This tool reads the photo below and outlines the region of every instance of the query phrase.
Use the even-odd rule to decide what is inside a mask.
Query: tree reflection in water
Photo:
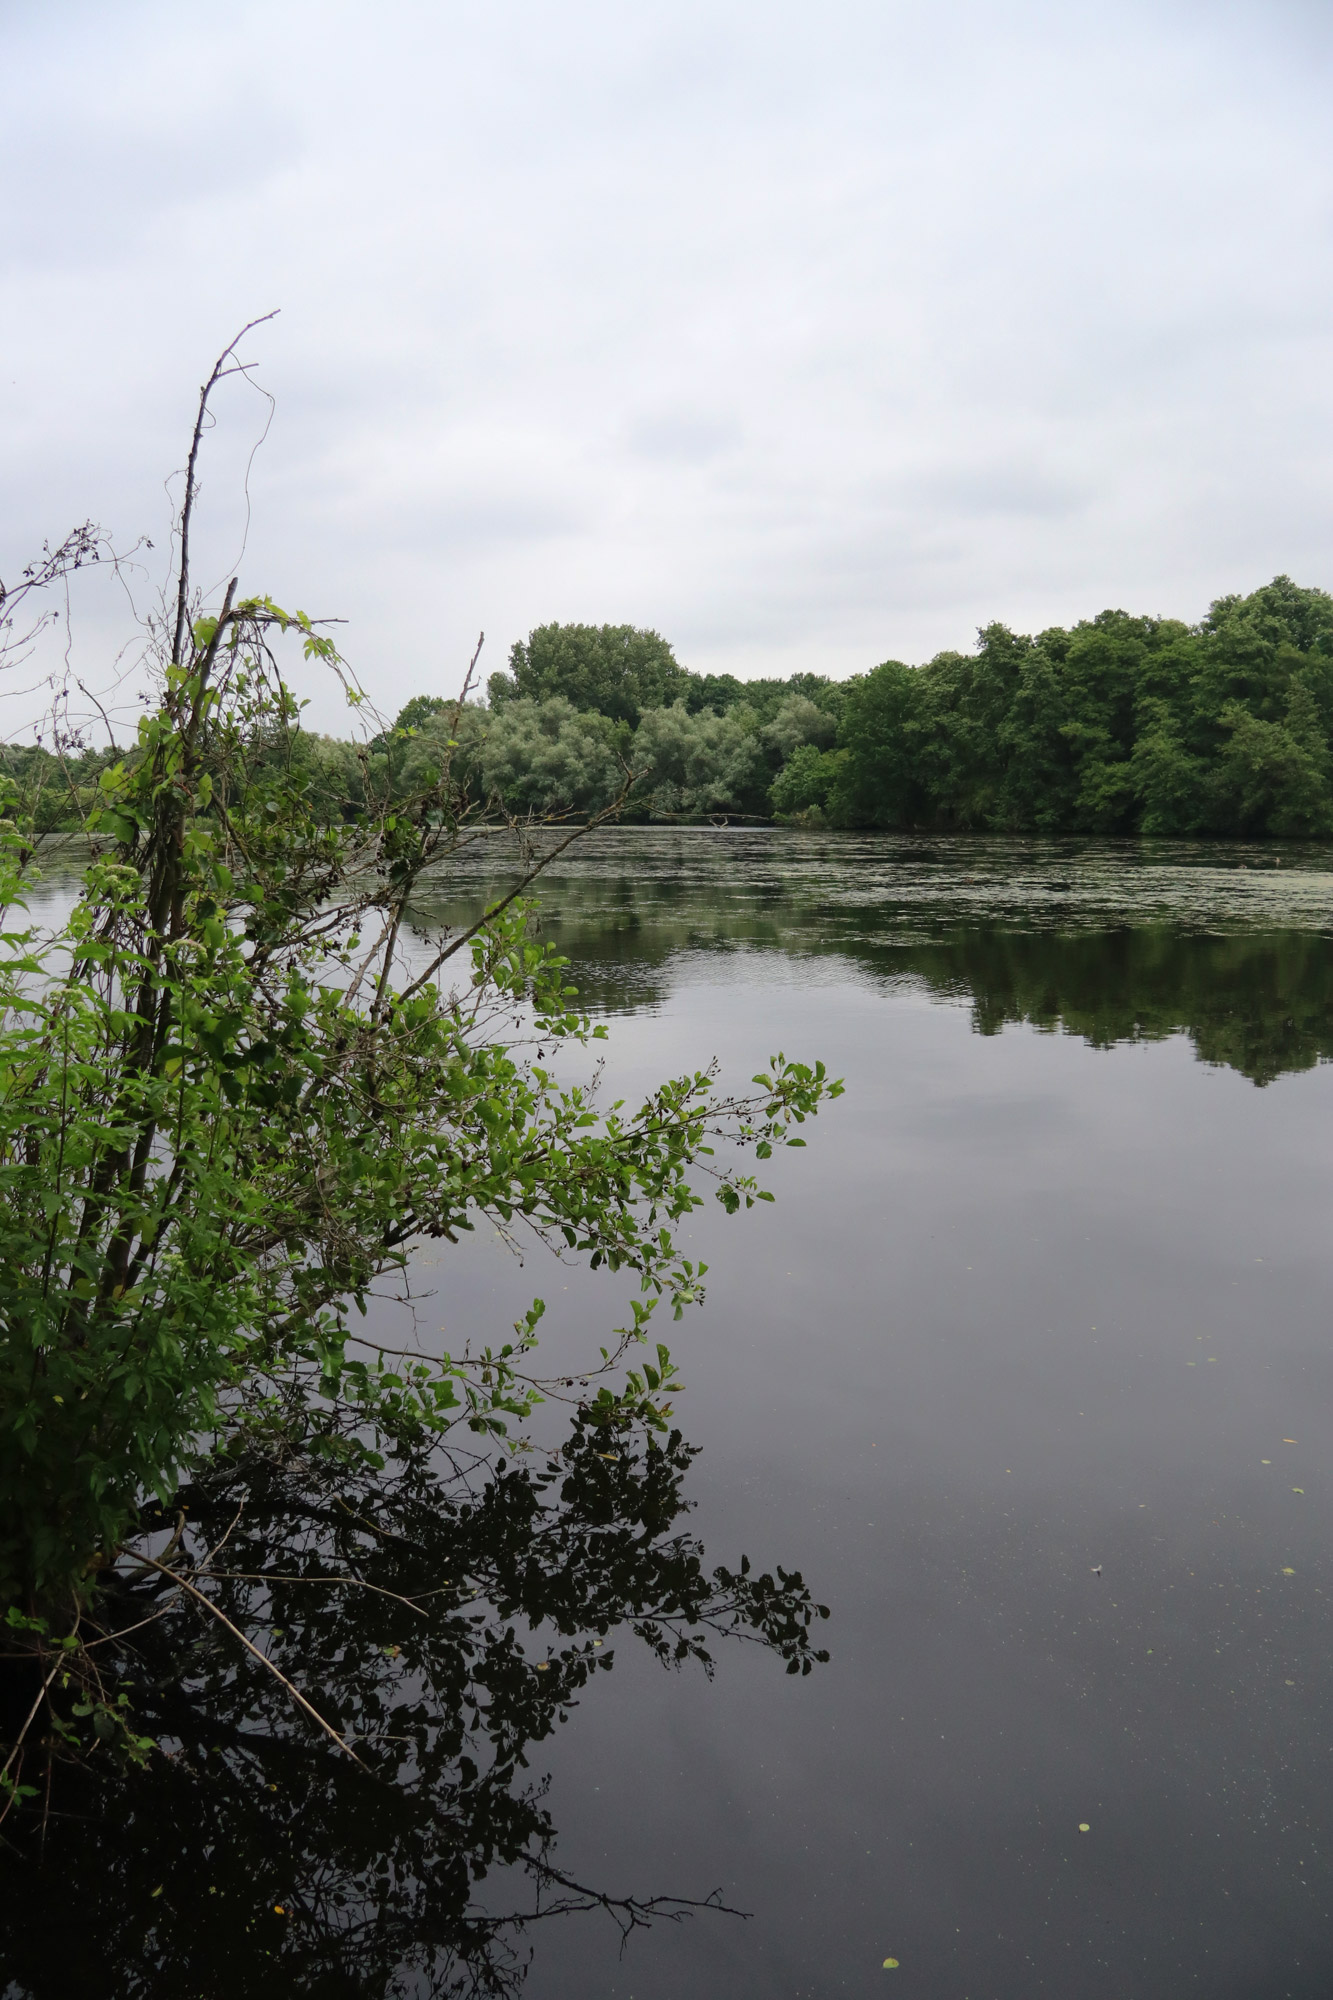
[[[683,1477],[694,1454],[678,1433],[658,1449],[579,1421],[560,1453],[467,1471],[422,1459],[361,1480],[322,1480],[308,1467],[236,1462],[184,1493],[188,1522],[170,1556],[271,1658],[354,1745],[365,1771],[298,1715],[276,1679],[247,1656],[216,1618],[155,1573],[117,1573],[98,1611],[113,1635],[100,1646],[107,1686],[128,1685],[138,1725],[159,1743],[143,1769],[117,1773],[95,1754],[83,1767],[57,1763],[44,1834],[37,1809],[14,1837],[0,1869],[0,1964],[6,2000],[177,1993],[212,2000],[274,1995],[510,1995],[522,1984],[531,1953],[522,1933],[539,1917],[601,1908],[625,1929],[695,1907],[664,1895],[617,1896],[562,1873],[543,1785],[527,1777],[527,1752],[565,1720],[580,1691],[612,1661],[600,1638],[623,1626],[667,1665],[694,1662],[711,1672],[710,1646],[726,1635],[761,1643],[799,1674],[828,1656],[813,1644],[817,1607],[799,1574],[706,1569],[699,1541],[681,1530]],[[483,1903],[477,1885],[497,1870],[513,1903]],[[173,1528],[166,1522],[144,1545],[162,1554]]]

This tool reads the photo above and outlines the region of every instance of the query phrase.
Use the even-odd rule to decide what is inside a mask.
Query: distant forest
[[[627,791],[625,817],[770,819],[812,827],[1294,838],[1333,836],[1333,595],[1280,577],[1250,595],[1219,598],[1200,625],[1114,610],[1030,637],[990,624],[971,653],[945,652],[918,668],[894,660],[840,683],[816,674],[748,681],[690,672],[658,633],[625,626],[543,625],[511,649],[508,672],[491,675],[485,696],[464,706],[426,691],[366,746],[312,733],[296,739],[314,793],[331,813],[354,820],[372,790],[410,789],[447,756],[479,806],[515,814],[592,814]],[[103,769],[135,751],[68,744],[7,747],[0,757],[35,802],[42,830],[77,829]]]

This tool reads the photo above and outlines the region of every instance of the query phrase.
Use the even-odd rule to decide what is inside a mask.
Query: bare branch
[[[195,472],[211,394],[220,381],[230,374],[249,371],[246,365],[228,366],[241,342],[250,331],[278,316],[276,310],[247,323],[218,357],[207,381],[202,388],[186,466],[186,480],[180,520],[180,550],[176,612],[171,661],[175,667],[183,664],[188,615],[190,560],[189,543],[196,492]]]
[[[177,1572],[151,1558],[123,1549],[119,1551],[159,1572],[203,1606],[236,1638],[243,1647],[267,1669],[282,1686],[290,1697],[343,1752],[368,1775],[374,1775],[342,1735],[327,1721],[274,1664],[221,1610],[210,1598]]]
[[[46,1676],[25,1718],[12,1743],[9,1755],[0,1771],[0,1782],[6,1779],[15,1761],[20,1755],[24,1741],[63,1665],[67,1664],[68,1654],[63,1646],[56,1656],[55,1662]],[[4,1817],[13,1801],[13,1794],[0,1813],[0,1820]],[[78,1630],[78,1621],[76,1616],[76,1622],[70,1637],[74,1637]]]
[[[429,1615],[419,1602],[355,1576],[346,1574],[325,1576],[262,1572],[223,1572],[210,1568],[209,1574],[220,1579],[266,1583],[309,1584],[333,1587],[357,1587],[391,1599],[414,1611],[418,1615],[424,1617]],[[452,1586],[446,1584],[421,1596],[436,1596]]]

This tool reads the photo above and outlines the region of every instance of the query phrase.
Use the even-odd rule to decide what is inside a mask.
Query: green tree
[[[845,826],[891,827],[910,826],[923,816],[926,801],[918,771],[916,726],[922,683],[914,670],[900,662],[890,661],[849,683],[837,740],[845,753],[827,802],[834,824]]]
[[[353,1356],[348,1310],[425,1235],[451,1237],[484,1212],[638,1273],[648,1295],[692,1298],[698,1275],[676,1253],[668,1226],[697,1204],[686,1177],[715,1115],[765,1148],[824,1094],[823,1077],[782,1064],[762,1100],[718,1108],[706,1075],[666,1083],[639,1111],[595,1115],[585,1092],[489,1038],[492,1005],[529,1005],[542,1047],[585,1041],[593,1031],[570,1007],[558,960],[527,940],[519,889],[419,966],[403,959],[404,909],[422,875],[446,859],[466,818],[445,776],[413,799],[380,806],[358,824],[359,851],[324,814],[301,765],[249,767],[248,750],[279,721],[294,728],[295,701],[265,665],[275,634],[296,629],[310,655],[334,660],[328,642],[269,603],[230,595],[220,614],[185,627],[160,708],[142,720],[139,763],[106,772],[91,829],[100,842],[69,924],[50,940],[22,921],[27,840],[11,825],[4,852],[11,931],[0,978],[0,1226],[4,1303],[0,1366],[0,1597],[16,1603],[59,1596],[126,1533],[139,1494],[165,1495],[199,1436],[219,1426],[272,1419],[274,1394],[327,1449],[348,1447],[366,1425],[413,1430],[467,1420],[489,1431],[527,1413],[537,1391],[517,1373],[537,1321],[480,1366],[453,1360],[401,1373]],[[731,1172],[719,1184],[728,1206],[755,1193]],[[468,975],[461,991],[440,980],[460,952]]]
[[[581,712],[561,696],[539,701],[520,698],[506,704],[491,718],[478,746],[476,767],[483,797],[500,801],[509,813],[557,816],[606,810],[627,787],[627,771],[621,756],[617,726],[599,712]]]
[[[819,824],[825,819],[830,799],[847,753],[838,751],[822,751],[808,741],[794,749],[770,786],[769,799],[774,814],[781,819],[790,819],[805,824]]]
[[[417,731],[431,719],[448,716],[455,705],[439,696],[418,695],[409,699],[400,710],[393,725],[395,731],[407,734]]]
[[[1068,630],[1054,627],[1032,638],[993,624],[982,631],[975,654],[942,653],[920,669],[884,668],[845,688],[839,739],[847,753],[829,800],[838,824],[1059,832],[1314,836],[1333,825],[1328,787],[1333,727],[1333,597],[1280,577],[1249,596],[1219,599],[1199,628],[1111,609]]]
[[[794,693],[787,696],[760,731],[761,741],[779,764],[786,761],[799,747],[809,745],[824,750],[832,746],[838,726],[834,717],[803,694]]]
[[[1298,683],[1289,688],[1284,722],[1258,719],[1239,702],[1227,703],[1220,718],[1229,735],[1218,760],[1215,778],[1216,821],[1231,832],[1319,838],[1333,830],[1333,800],[1329,786],[1329,750],[1319,726],[1314,700],[1308,689]]]
[[[753,714],[742,706],[719,716],[707,711],[692,715],[683,702],[646,711],[636,731],[628,755],[636,780],[634,798],[658,815],[693,817],[721,813],[764,815],[769,771]]]
[[[581,711],[593,711],[635,727],[644,711],[685,700],[694,678],[677,662],[670,644],[655,631],[620,625],[549,624],[536,628],[510,649],[509,674],[492,676],[487,689],[493,708],[516,698],[542,702],[559,696]]]

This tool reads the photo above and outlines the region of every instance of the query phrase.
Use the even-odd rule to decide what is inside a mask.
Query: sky
[[[237,568],[243,589],[346,622],[340,643],[385,714],[416,692],[453,694],[481,629],[490,671],[533,626],[555,619],[653,626],[699,672],[849,674],[970,644],[985,621],[1033,631],[1115,607],[1198,619],[1213,598],[1285,573],[1333,587],[1333,7],[1328,0],[989,0],[615,0],[326,0],[200,5],[0,0],[0,449],[0,578],[89,515],[125,547],[152,538],[123,578],[83,582],[50,644],[101,685],[162,584],[194,402],[213,358],[246,320],[280,309],[243,347],[264,390],[226,384],[204,452],[197,582],[212,590]],[[296,676],[318,727],[345,727],[335,694],[304,667]],[[0,733],[23,733],[39,695],[0,703]]]

